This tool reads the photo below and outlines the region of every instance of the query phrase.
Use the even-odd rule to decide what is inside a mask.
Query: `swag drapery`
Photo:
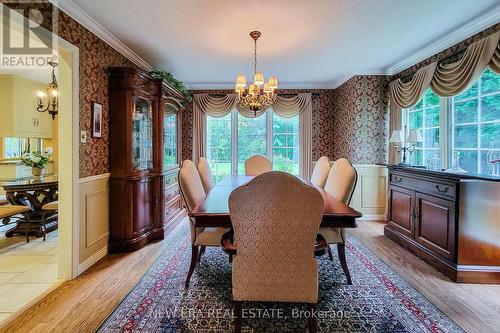
[[[266,109],[257,113],[257,115],[252,111],[248,109],[237,106],[237,94],[229,94],[219,97],[211,96],[208,94],[195,94],[193,100],[193,138],[192,157],[194,162],[197,163],[198,159],[206,156],[206,116],[219,117],[223,117],[230,113],[234,107],[242,116],[250,118],[258,117],[265,113]],[[289,118],[299,115],[299,126],[300,130],[299,141],[299,164],[300,176],[309,179],[312,172],[312,99],[310,93],[300,93],[291,97],[277,95],[271,107],[272,111],[282,117]]]
[[[390,94],[390,132],[397,129],[401,129],[402,119],[401,112],[403,108],[409,108],[417,103],[429,87],[436,94],[443,97],[449,97],[454,96],[466,90],[480,77],[486,66],[488,66],[495,72],[500,74],[500,32],[497,32],[468,46],[461,58],[457,61],[452,63],[446,64],[435,62],[416,71],[412,78],[409,82],[404,82],[400,79],[391,82],[389,86]],[[389,163],[396,163],[395,151],[390,147],[389,154]]]

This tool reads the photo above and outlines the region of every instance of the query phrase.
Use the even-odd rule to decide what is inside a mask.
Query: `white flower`
[[[41,158],[37,156],[33,156],[35,157],[32,157],[32,161],[35,163],[39,163],[41,160]]]
[[[53,148],[51,147],[47,147],[45,151],[47,154],[51,155],[53,152]]]

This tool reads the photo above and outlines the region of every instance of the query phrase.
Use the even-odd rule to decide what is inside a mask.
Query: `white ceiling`
[[[167,1],[149,0],[72,0],[73,5],[60,7],[77,19],[82,17],[80,10],[89,16],[84,19],[102,30],[106,30],[148,63],[171,71],[190,88],[202,89],[232,88],[237,74],[251,75],[253,63],[253,42],[247,34],[252,30],[263,31],[258,46],[259,69],[267,76],[272,74],[278,76],[281,88],[333,88],[355,74],[386,74],[401,70],[495,23],[500,21],[500,0],[322,0],[310,1],[288,0],[235,0],[231,1],[211,0],[171,0]]]

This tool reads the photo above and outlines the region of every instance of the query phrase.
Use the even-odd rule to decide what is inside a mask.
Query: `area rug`
[[[189,290],[184,291],[184,282],[190,261],[190,250],[189,231],[187,223],[181,223],[164,241],[166,245],[162,254],[140,281],[102,325],[98,332],[232,332],[231,267],[227,255],[218,248],[208,248],[193,274]],[[321,332],[464,332],[461,328],[392,270],[354,237],[349,235],[347,245],[347,259],[354,285],[348,285],[337,258],[332,262],[325,257],[319,258],[319,279],[318,328]],[[271,303],[259,304],[244,304],[243,332],[307,332],[307,313],[304,305]]]

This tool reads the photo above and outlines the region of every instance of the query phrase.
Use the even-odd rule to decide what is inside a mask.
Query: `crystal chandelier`
[[[257,39],[261,36],[261,32],[257,31],[253,31],[249,34],[254,41],[254,76],[253,83],[249,84],[248,90],[246,90],[246,76],[242,74],[239,74],[236,81],[235,90],[238,94],[238,106],[249,109],[255,113],[255,116],[259,110],[261,111],[271,106],[275,98],[278,85],[278,80],[276,76],[271,76],[268,82],[265,82],[263,73],[257,70]]]

